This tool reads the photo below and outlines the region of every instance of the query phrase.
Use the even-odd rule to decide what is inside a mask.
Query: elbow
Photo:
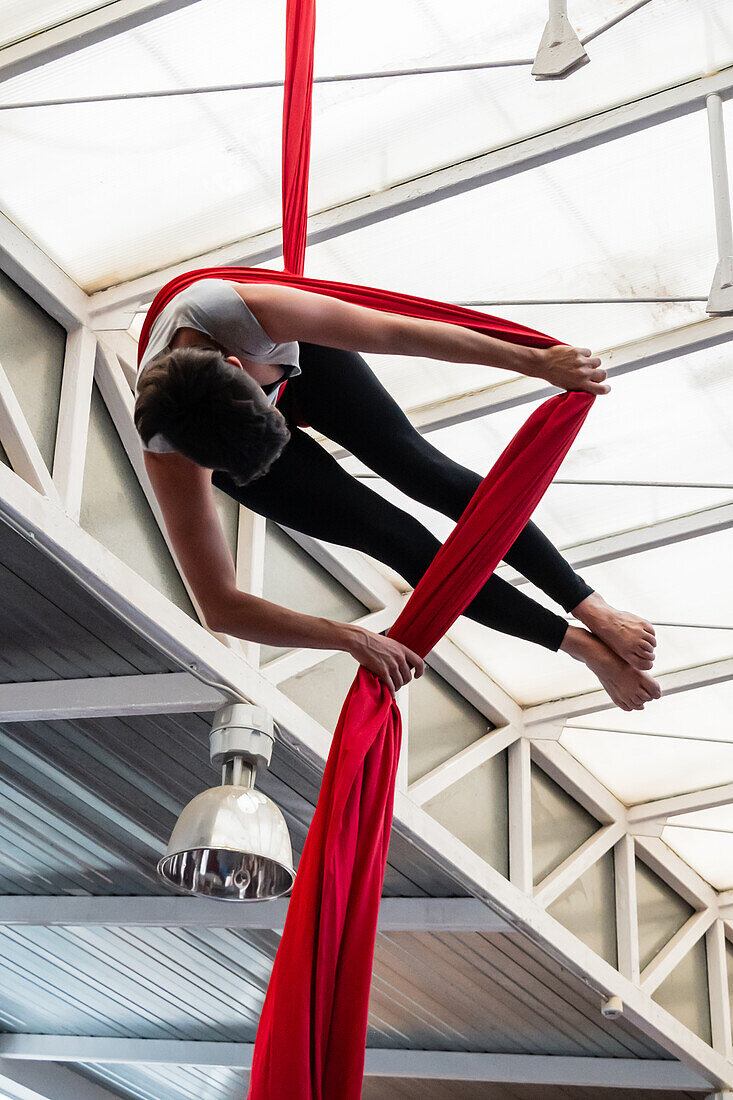
[[[230,621],[228,617],[218,611],[210,611],[202,608],[202,613],[206,627],[213,633],[222,634],[231,634],[232,630]]]
[[[200,610],[207,628],[213,632],[223,634],[235,634],[235,617],[232,596],[228,595],[225,599],[209,599],[200,602]]]

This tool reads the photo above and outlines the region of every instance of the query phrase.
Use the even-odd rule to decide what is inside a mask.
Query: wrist
[[[521,352],[518,365],[516,369],[526,377],[546,378],[546,349],[530,347],[521,347]]]
[[[331,627],[334,640],[332,647],[349,653],[350,655],[354,656],[356,650],[360,648],[363,643],[363,637],[364,633],[363,629],[355,624],[329,621],[329,626]]]

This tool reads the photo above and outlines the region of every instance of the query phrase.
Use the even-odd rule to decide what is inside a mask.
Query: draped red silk
[[[283,108],[282,168],[283,248],[285,270],[303,274],[306,240],[311,131],[315,24],[315,0],[288,0],[286,20],[286,57]]]
[[[343,706],[329,756],[313,821],[305,844],[257,1034],[248,1100],[358,1100],[361,1095],[370,985],[377,919],[390,833],[395,777],[401,742],[400,712],[385,687],[363,667],[358,673]],[[567,393],[552,398],[539,407],[520,430],[480,486],[454,530],[419,583],[389,634],[425,656],[477,593],[520,532],[551,481],[594,401],[589,394]]]
[[[391,828],[395,778],[401,740],[400,712],[386,689],[373,675],[361,667],[344,703],[328,758],[314,818],[305,843],[259,1025],[248,1096],[250,1100],[359,1100],[361,1095],[370,985],[378,913]],[[440,550],[389,633],[424,657],[472,600],[525,525],[561,463],[594,401],[588,394],[565,393],[548,400],[532,414],[483,481],[447,542]],[[315,0],[288,0],[283,137],[283,235],[286,272],[241,268],[208,268],[181,274],[159,292],[152,304],[140,336],[139,357],[144,353],[153,320],[178,292],[203,277],[292,286],[377,310],[455,324],[523,345],[549,347],[558,341],[532,329],[465,308],[375,288],[304,278],[315,12]]]

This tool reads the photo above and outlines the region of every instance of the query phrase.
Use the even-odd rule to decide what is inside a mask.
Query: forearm
[[[536,350],[501,340],[459,325],[405,316],[344,302],[332,297],[294,289],[263,285],[239,290],[273,340],[301,340],[349,351],[420,356],[450,362],[492,366],[534,375],[540,370],[541,355]]]
[[[386,352],[431,358],[448,362],[473,364],[497,367],[533,376],[540,371],[541,356],[537,349],[523,346],[495,338],[468,328],[447,323],[411,318],[401,318],[399,324],[387,327],[389,347],[383,348]]]
[[[338,622],[300,613],[242,591],[236,590],[216,606],[205,610],[208,625],[216,631],[246,640],[272,646],[352,651],[359,629],[351,624]]]

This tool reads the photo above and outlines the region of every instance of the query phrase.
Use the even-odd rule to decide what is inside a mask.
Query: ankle
[[[560,651],[565,652],[576,660],[584,661],[589,651],[592,636],[585,628],[569,625],[566,631],[564,639],[560,646]]]
[[[581,622],[587,623],[606,611],[609,606],[600,594],[594,591],[582,600],[571,612],[572,616]]]

